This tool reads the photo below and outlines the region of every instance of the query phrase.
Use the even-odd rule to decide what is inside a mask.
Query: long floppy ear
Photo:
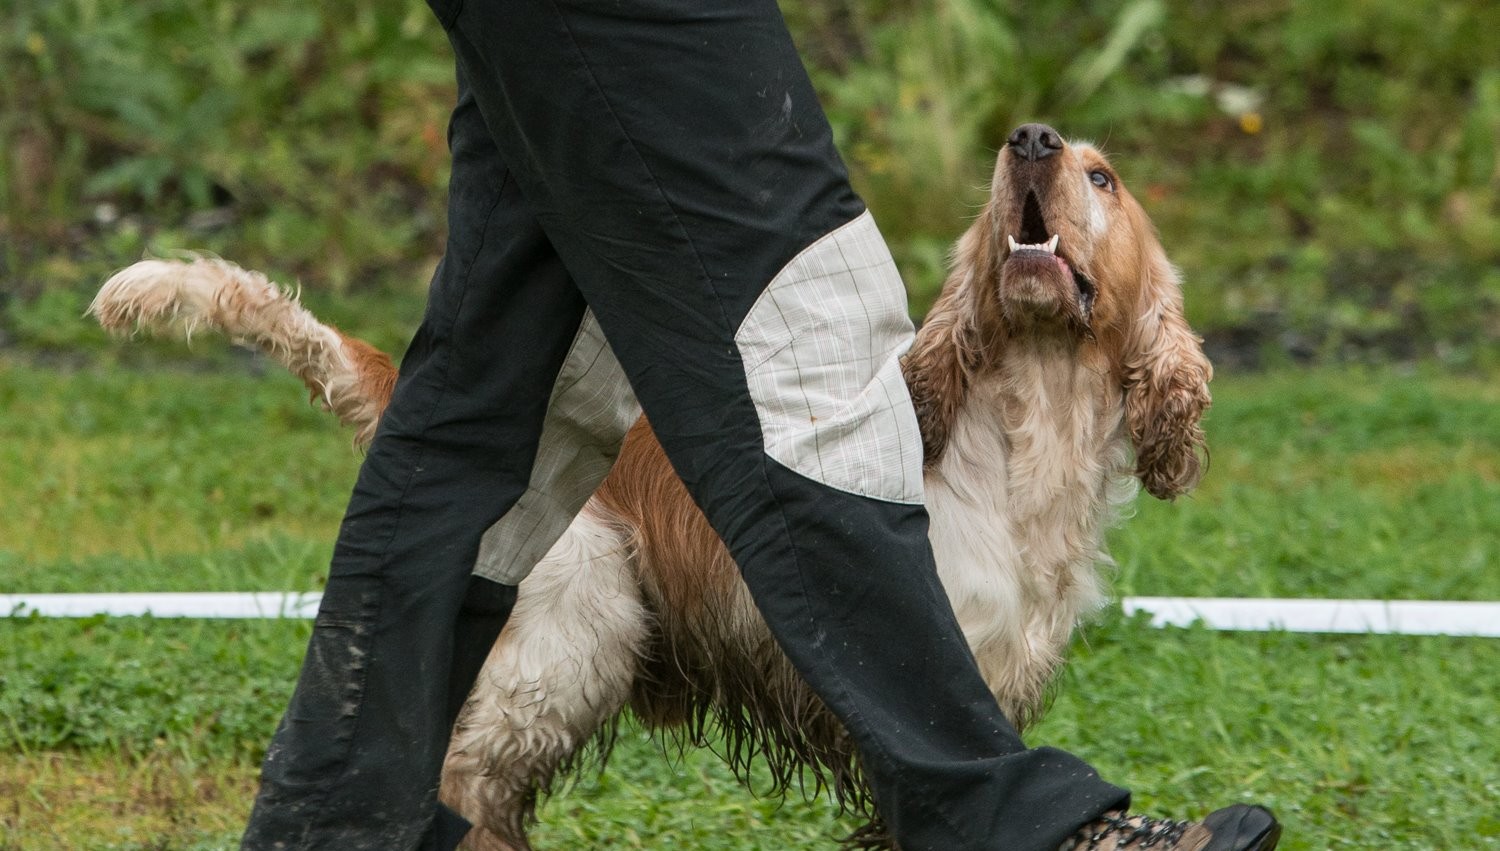
[[[1183,315],[1179,276],[1153,238],[1147,252],[1137,311],[1126,333],[1121,361],[1127,426],[1136,450],[1137,474],[1148,491],[1160,499],[1171,499],[1194,488],[1207,464],[1207,447],[1199,420],[1212,402],[1208,386],[1213,370],[1201,347],[1201,339],[1192,332]]]
[[[911,348],[903,360],[903,371],[915,409],[924,443],[924,466],[931,467],[941,458],[974,372],[979,369],[985,348],[981,336],[985,331],[976,325],[978,316],[997,314],[993,309],[986,311],[979,300],[996,297],[993,216],[987,207],[957,244],[953,254],[951,270],[939,296],[927,314]]]

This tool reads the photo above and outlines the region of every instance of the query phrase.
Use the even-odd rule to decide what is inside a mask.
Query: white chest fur
[[[932,519],[931,540],[940,573],[962,627],[988,683],[997,694],[1022,696],[1005,710],[1023,721],[1036,708],[1076,624],[1104,601],[1096,568],[1107,560],[1102,537],[1120,507],[1134,496],[1127,439],[1122,431],[1120,393],[1108,374],[1079,362],[1077,350],[1042,345],[1013,346],[1004,364],[987,372],[970,386],[943,456],[926,477],[926,497]]]

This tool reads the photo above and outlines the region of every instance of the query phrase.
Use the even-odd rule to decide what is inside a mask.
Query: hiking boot
[[[1201,822],[1180,822],[1126,814],[1122,811],[1111,812],[1084,826],[1060,847],[1059,851],[1115,851],[1119,849],[1157,849],[1175,851],[1272,851],[1279,840],[1280,826],[1268,810],[1259,806],[1235,805],[1211,813]]]

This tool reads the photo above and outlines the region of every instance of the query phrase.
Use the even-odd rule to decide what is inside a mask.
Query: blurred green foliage
[[[0,45],[7,73],[0,77],[0,134],[6,153],[1,186],[6,277],[26,296],[73,273],[67,257],[102,255],[121,266],[150,248],[206,247],[345,289],[425,261],[440,248],[441,189],[446,179],[446,113],[451,106],[452,66],[441,31],[421,2],[240,4],[216,0],[17,0],[0,13]]]
[[[940,286],[947,248],[982,200],[994,153],[1014,124],[1038,119],[1103,145],[1153,216],[1186,276],[1190,317],[1234,363],[1283,358],[1437,357],[1456,364],[1495,364],[1500,316],[1500,5],[1488,0],[1334,0],[1317,4],[1262,0],[1223,4],[1188,0],[1021,4],[1012,0],[787,0],[782,5],[819,86],[856,180],[889,238],[921,312]],[[88,340],[27,319],[81,308],[102,274],[149,251],[201,248],[333,292],[420,292],[441,248],[451,62],[444,36],[417,0],[231,3],[225,0],[11,0],[0,14],[0,292],[10,296],[0,332],[40,346]]]

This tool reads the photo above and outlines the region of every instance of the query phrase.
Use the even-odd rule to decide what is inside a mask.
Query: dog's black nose
[[[1036,161],[1054,155],[1063,148],[1062,137],[1050,126],[1038,123],[1028,123],[1020,126],[1014,130],[1008,139],[1008,143],[1017,155],[1028,161]]]

